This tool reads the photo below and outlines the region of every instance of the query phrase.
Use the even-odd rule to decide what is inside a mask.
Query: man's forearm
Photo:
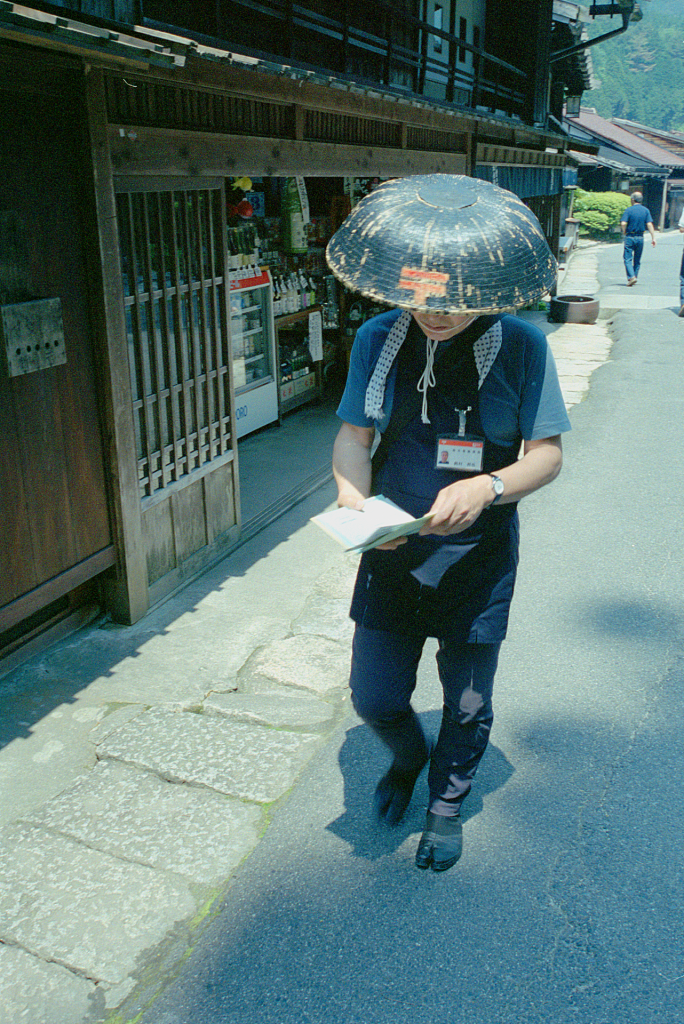
[[[517,501],[553,481],[561,471],[562,463],[562,448],[560,436],[526,444],[527,449],[523,458],[501,470],[499,474],[505,485],[505,491],[501,503]]]
[[[433,514],[430,523],[421,529],[421,535],[434,534],[445,535],[462,532],[476,520],[483,510],[492,504],[494,496],[490,474],[485,473],[446,486],[438,494],[430,510]],[[504,492],[501,503],[517,501],[555,479],[562,467],[562,449],[560,436],[525,443],[525,453],[523,458],[495,473],[504,482]]]
[[[371,449],[373,436],[373,432],[365,432],[351,428],[344,423],[334,443],[333,456],[333,471],[338,489],[338,504],[352,507],[369,496],[371,488]]]

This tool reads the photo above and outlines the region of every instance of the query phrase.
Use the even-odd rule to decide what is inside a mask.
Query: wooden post
[[[137,453],[134,425],[120,261],[120,250],[108,134],[103,71],[91,67],[86,69],[86,97],[90,134],[97,237],[94,241],[99,272],[95,272],[94,292],[102,298],[94,312],[96,337],[100,340],[99,350],[105,419],[104,430],[114,533],[117,552],[117,573],[105,583],[106,608],[118,622],[131,623],[142,617],[149,608],[147,561],[142,529]]]
[[[663,183],[663,191],[661,204],[661,208],[658,226],[658,230],[660,231],[664,230],[667,204],[668,186],[668,179],[665,179]]]

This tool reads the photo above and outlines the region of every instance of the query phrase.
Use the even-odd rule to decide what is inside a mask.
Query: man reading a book
[[[374,793],[377,817],[393,826],[403,818],[420,772],[429,761],[427,817],[415,859],[417,867],[443,871],[458,861],[462,846],[460,811],[488,741],[492,720],[492,690],[501,642],[505,638],[518,561],[518,501],[556,478],[562,466],[561,434],[570,428],[553,358],[542,331],[509,314],[544,295],[555,282],[556,266],[536,218],[514,194],[473,178],[438,174],[387,181],[359,203],[329,243],[327,257],[333,272],[351,289],[388,304],[388,310],[362,324],[355,339],[346,387],[337,413],[343,422],[334,446],[333,462],[339,505],[359,509],[371,494],[383,494],[416,518],[433,513],[419,533],[363,553],[350,612],[355,623],[350,684],[354,708],[389,748],[393,760]],[[426,737],[411,704],[418,664],[428,635],[438,639],[437,667],[443,690],[443,717],[436,743]],[[381,442],[370,458],[377,434]]]

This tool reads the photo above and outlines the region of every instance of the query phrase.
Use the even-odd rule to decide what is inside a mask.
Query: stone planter
[[[558,323],[594,324],[598,317],[600,307],[599,300],[590,296],[562,295],[553,297],[550,302],[549,321]]]

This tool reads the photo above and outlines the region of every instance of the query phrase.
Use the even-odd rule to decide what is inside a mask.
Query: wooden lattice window
[[[220,181],[161,188],[158,181],[144,192],[140,182],[117,182],[117,202],[125,312],[141,497],[145,505],[232,458],[230,365],[226,286],[224,198]]]

